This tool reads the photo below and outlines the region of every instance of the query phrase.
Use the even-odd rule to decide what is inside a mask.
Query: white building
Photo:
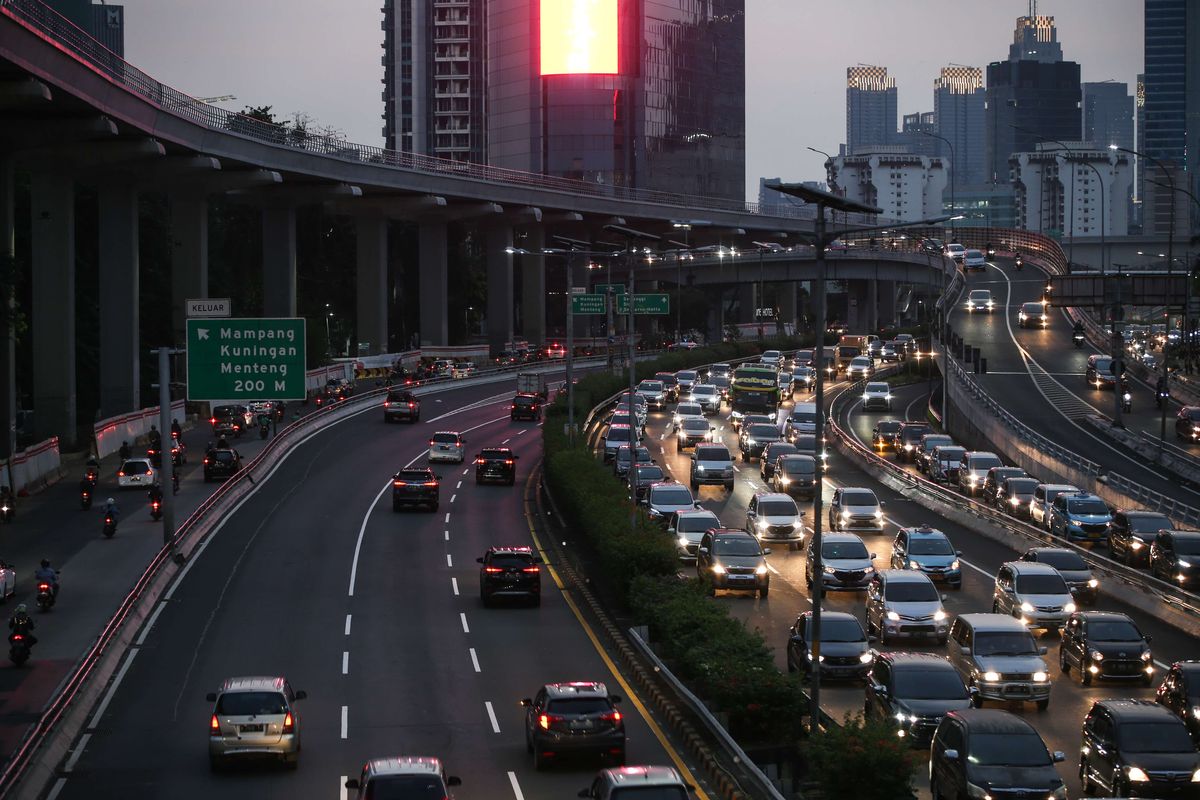
[[[852,200],[881,208],[883,217],[908,223],[942,215],[943,198],[948,182],[947,166],[942,158],[908,153],[904,147],[874,147],[869,152],[835,157],[826,162],[830,191]]]
[[[1065,142],[1066,147],[1051,143],[1038,143],[1036,151],[1014,153],[1010,158],[1010,178],[1015,192],[1016,227],[1051,235],[1080,236],[1123,236],[1128,234],[1129,216],[1128,197],[1134,177],[1133,164],[1127,154],[1102,148],[1087,142]]]

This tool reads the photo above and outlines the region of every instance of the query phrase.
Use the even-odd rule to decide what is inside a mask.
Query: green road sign
[[[301,318],[233,318],[229,319],[187,319],[186,324],[188,401],[217,400],[246,401],[257,400],[301,400],[305,398],[305,376],[306,354],[305,320]]]
[[[607,294],[610,288],[614,294],[624,294],[626,291],[626,284],[622,283],[597,283],[592,291],[602,294]]]
[[[597,315],[606,314],[606,296],[602,294],[576,294],[571,297],[572,310],[572,314]]]
[[[669,295],[664,293],[651,293],[647,294],[634,294],[634,314],[655,315],[669,314]],[[629,311],[629,306],[626,294],[617,297],[617,313],[627,315]]]

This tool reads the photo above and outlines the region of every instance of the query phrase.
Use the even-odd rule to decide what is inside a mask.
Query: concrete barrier
[[[5,464],[2,483],[10,487],[14,493],[25,493],[40,487],[50,480],[57,478],[61,467],[61,457],[58,437],[52,437],[44,441],[26,448],[16,454]]]
[[[160,416],[159,405],[126,414],[116,416],[97,422],[94,427],[96,454],[98,458],[104,458],[119,451],[122,442],[133,442],[148,432],[151,425],[157,426]],[[185,408],[185,401],[181,399],[171,402],[171,419],[182,424],[186,417]]]

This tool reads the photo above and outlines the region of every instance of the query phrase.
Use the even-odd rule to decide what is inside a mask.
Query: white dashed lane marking
[[[476,673],[480,673],[481,669],[476,651],[474,648],[469,648],[469,652],[473,667]]]
[[[494,733],[498,734],[500,733],[500,729],[496,715],[491,701],[485,701],[485,707]]]
[[[456,576],[451,578],[452,591],[455,596],[459,596],[460,594]]]
[[[345,618],[344,633],[345,636],[349,636],[351,632],[351,624],[352,614],[347,613]]]
[[[460,619],[462,628],[464,633],[469,633],[470,631],[468,623],[465,612],[460,612]]]

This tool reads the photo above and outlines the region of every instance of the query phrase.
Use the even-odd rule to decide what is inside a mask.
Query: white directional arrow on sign
[[[197,331],[197,336],[198,340],[207,340],[209,331],[208,329],[199,328]]]

